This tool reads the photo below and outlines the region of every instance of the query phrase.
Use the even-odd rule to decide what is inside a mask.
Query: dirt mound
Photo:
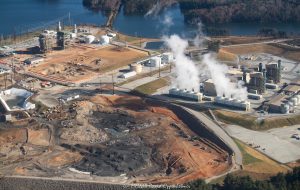
[[[44,129],[36,130],[28,129],[28,143],[30,143],[34,145],[45,146],[49,146],[50,140],[50,134],[48,129]]]
[[[180,120],[177,116],[177,115],[172,112],[172,111],[165,108],[159,107],[151,107],[151,111],[155,113],[162,114],[171,118],[177,122],[180,122]]]
[[[25,129],[13,128],[15,129],[1,129],[0,132],[0,144],[11,143],[25,143],[27,140],[27,130]]]
[[[66,150],[62,150],[60,151],[56,151],[52,152],[38,160],[39,165],[42,165],[43,167],[50,168],[60,168],[66,166],[68,166],[80,161],[82,158],[82,156],[77,152],[73,152]]]

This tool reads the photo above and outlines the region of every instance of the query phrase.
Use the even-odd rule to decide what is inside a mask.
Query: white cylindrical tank
[[[297,98],[292,98],[291,101],[293,104],[293,106],[297,106],[298,105],[298,101]]]
[[[157,67],[161,66],[161,58],[157,56],[156,57],[152,57],[150,60],[150,66],[153,67]]]
[[[120,77],[125,79],[135,76],[137,73],[134,71],[130,71],[132,72],[128,72],[121,75]]]
[[[85,37],[85,42],[89,44],[90,44],[95,40],[95,36],[91,35],[89,35]]]
[[[290,108],[289,104],[281,104],[281,112],[284,114],[288,114],[290,109]]]
[[[104,36],[101,36],[100,40],[101,44],[109,44],[110,42],[110,38],[106,35],[102,35]]]
[[[141,73],[142,72],[142,68],[143,68],[141,64],[138,64],[134,63],[136,64],[131,64],[130,66],[130,70],[133,71],[135,71],[137,73]]]

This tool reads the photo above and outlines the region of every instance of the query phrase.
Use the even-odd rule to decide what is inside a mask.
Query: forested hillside
[[[141,15],[145,14],[155,6],[162,11],[164,7],[169,6],[177,2],[180,6],[180,8],[185,17],[185,22],[191,24],[197,24],[200,20],[204,23],[217,23],[240,22],[262,22],[266,23],[271,22],[276,22],[280,23],[285,22],[300,22],[300,0],[83,0],[83,4],[87,7],[94,10],[101,10],[106,12],[114,9],[117,2],[121,2],[123,6],[125,14],[129,15],[136,14]]]

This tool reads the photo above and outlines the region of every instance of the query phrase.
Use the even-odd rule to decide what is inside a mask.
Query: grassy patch
[[[148,83],[142,85],[137,87],[137,88],[133,89],[136,91],[140,93],[149,95],[154,93],[159,89],[163,87],[168,85],[169,83],[168,77],[163,77],[165,78],[161,78]]]
[[[279,117],[267,118],[259,122],[256,121],[257,118],[246,114],[241,114],[233,112],[221,110],[214,110],[214,113],[217,118],[221,121],[227,124],[232,124],[237,125],[253,130],[265,130],[273,128],[279,128],[285,126],[290,126],[300,124],[300,116],[298,115],[287,116],[283,117]]]
[[[250,154],[245,150],[245,146],[247,145],[245,145],[240,141],[236,139],[234,139],[234,140],[239,148],[242,154],[243,158],[243,164],[246,165],[253,164],[251,163],[262,162],[260,161],[262,160],[258,159]]]

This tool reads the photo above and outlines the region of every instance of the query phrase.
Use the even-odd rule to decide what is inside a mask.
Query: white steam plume
[[[231,82],[229,78],[225,76],[228,70],[228,69],[227,65],[225,65],[218,63],[214,57],[210,54],[206,54],[205,56],[204,54],[203,62],[207,67],[211,77],[215,85],[216,91],[218,96],[224,96],[228,98],[234,98],[244,100],[248,99],[247,98],[247,89],[243,86],[243,82],[238,82],[238,84]]]
[[[162,6],[159,0],[145,15],[146,17],[149,16],[157,16],[161,10],[162,8]]]
[[[161,21],[164,26],[165,27],[169,28],[170,27],[173,25],[174,25],[173,19],[171,15],[169,14],[171,13],[167,13],[166,15],[165,13],[163,20]]]
[[[229,69],[227,65],[219,63],[213,55],[209,53],[204,55],[201,64],[197,64],[184,54],[188,46],[188,41],[181,38],[177,35],[171,35],[173,36],[163,38],[166,44],[172,51],[176,60],[175,61],[175,69],[176,75],[173,85],[181,89],[185,89],[199,91],[200,80],[199,73],[205,73],[211,77],[215,85],[216,90],[218,96],[224,96],[230,98],[234,98],[243,100],[247,100],[247,89],[243,86],[243,82],[233,83],[226,75]],[[195,40],[203,38],[200,34]],[[203,43],[197,43],[195,41],[193,42],[200,45]]]
[[[182,39],[177,35],[173,35],[169,37],[164,37],[163,39],[168,47],[171,49],[174,55],[175,59],[175,69],[176,73],[175,84],[178,88],[183,89],[198,91],[199,91],[200,82],[199,77],[199,73],[196,64],[190,59],[185,55],[185,51],[188,46],[188,42],[186,40]]]

